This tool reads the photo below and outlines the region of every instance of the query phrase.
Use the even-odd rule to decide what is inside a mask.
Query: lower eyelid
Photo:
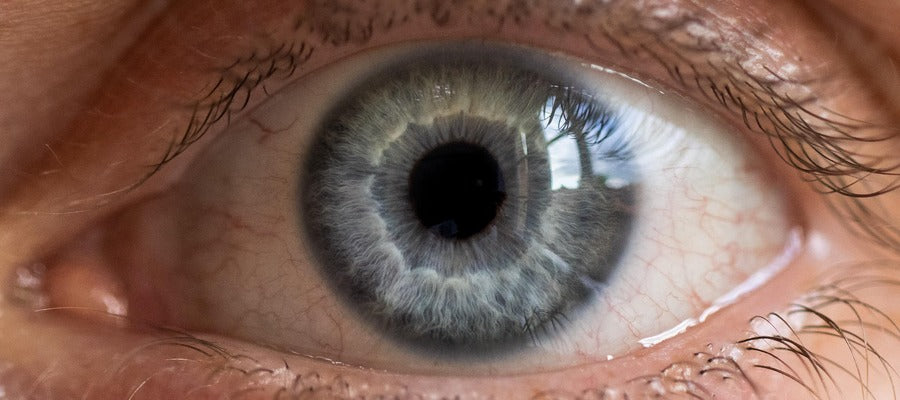
[[[691,328],[687,334],[650,349],[607,362],[576,367],[538,375],[482,378],[406,377],[344,365],[325,360],[293,356],[231,340],[207,335],[197,336],[149,326],[136,321],[127,322],[133,328],[126,330],[112,328],[125,322],[121,317],[96,315],[91,320],[75,319],[51,308],[32,315],[24,309],[8,309],[0,318],[4,324],[28,323],[32,330],[27,339],[19,336],[25,332],[4,335],[0,340],[18,344],[1,348],[32,352],[35,364],[1,372],[0,379],[13,394],[19,385],[33,393],[56,397],[65,389],[75,396],[86,394],[91,398],[122,398],[137,394],[136,398],[173,398],[183,394],[220,396],[235,393],[264,398],[276,392],[348,395],[363,393],[384,395],[465,393],[476,398],[474,393],[507,395],[518,389],[524,395],[544,399],[586,393],[626,393],[632,396],[685,391],[684,382],[692,382],[687,389],[706,395],[717,393],[729,398],[750,398],[754,390],[796,390],[796,396],[805,395],[800,386],[769,386],[780,376],[752,366],[759,362],[779,369],[783,366],[750,349],[768,342],[734,343],[754,335],[774,333],[769,327],[779,325],[779,320],[768,313],[796,298],[804,298],[809,290],[844,274],[890,280],[897,270],[889,264],[847,265],[854,270],[835,270],[831,277],[822,277],[819,264],[830,261],[831,255],[816,251],[816,246],[808,246],[808,251],[797,263],[743,302],[713,315],[705,324]],[[38,379],[50,359],[86,360],[81,364],[59,363],[53,375]],[[833,250],[845,254],[853,249],[853,241],[829,235],[829,239],[842,243]],[[820,324],[815,318],[797,319],[783,312],[799,331],[802,326]],[[888,350],[893,340],[875,337],[872,352]],[[864,320],[891,330],[890,322],[868,313]],[[850,322],[842,322],[847,332],[858,332],[850,314]],[[748,320],[753,314],[770,320]],[[707,368],[718,372],[695,375]],[[853,296],[862,296],[864,292],[854,288]],[[736,327],[729,331],[721,331],[720,326]],[[742,373],[750,374],[751,382],[742,378]],[[72,383],[90,381],[89,387]],[[836,318],[840,314],[832,310],[827,314]],[[825,369],[846,377],[825,365]],[[649,358],[642,357],[643,353],[655,355]],[[871,368],[882,368],[877,362]]]
[[[616,389],[624,390],[626,383],[643,375],[651,376],[671,363],[671,359],[658,361],[659,365],[649,366],[635,358],[614,360],[603,368],[585,367],[528,377],[492,378],[401,377],[332,364],[324,360],[311,360],[278,354],[269,350],[250,348],[246,345],[219,338],[196,337],[161,330],[138,336],[120,331],[97,332],[98,326],[87,326],[82,322],[55,315],[53,310],[31,318],[46,339],[24,341],[30,343],[44,343],[45,354],[66,359],[87,359],[91,361],[81,366],[81,373],[71,371],[61,374],[80,381],[88,376],[93,385],[86,393],[91,398],[102,393],[113,398],[124,398],[133,393],[141,393],[142,398],[174,398],[179,393],[233,393],[249,390],[260,393],[272,393],[286,387],[297,392],[326,393],[331,390],[338,390],[342,393],[357,393],[369,391],[375,394],[389,395],[401,393],[439,393],[446,395],[457,393],[511,394],[512,387],[529,395],[554,389],[557,382],[569,390],[575,387]],[[683,353],[684,348],[709,351],[705,343],[699,342],[689,346],[674,345],[669,349],[672,359],[683,357],[687,363],[694,355]],[[67,332],[64,344],[52,334],[59,329],[80,332],[73,335]],[[53,378],[42,382],[52,386],[38,389],[35,394],[60,384]],[[629,389],[629,393],[640,393],[645,385],[640,383]],[[615,371],[630,371],[625,377]],[[60,365],[61,372],[72,366]],[[65,327],[53,326],[61,323],[71,325]],[[124,353],[124,358],[109,356]],[[118,359],[113,366],[108,361]],[[116,319],[110,316],[110,322],[115,323]],[[90,349],[86,355],[81,352]]]
[[[665,342],[653,350],[655,361],[644,359],[639,354],[595,365],[588,365],[532,376],[476,378],[406,377],[337,364],[329,361],[287,355],[218,337],[198,336],[149,327],[126,331],[71,318],[50,309],[31,316],[16,310],[3,316],[4,322],[11,323],[27,318],[36,330],[27,340],[11,335],[3,338],[33,347],[35,358],[86,360],[80,364],[60,364],[53,376],[38,379],[41,370],[18,369],[0,373],[0,378],[14,394],[18,382],[36,394],[49,393],[60,396],[61,383],[92,382],[86,389],[83,385],[68,386],[74,397],[85,394],[90,398],[173,398],[189,393],[196,396],[209,395],[216,399],[226,394],[242,393],[252,398],[267,398],[277,392],[327,394],[342,398],[356,394],[385,395],[448,395],[463,393],[474,398],[491,394],[505,396],[515,393],[536,398],[564,398],[562,394],[615,393],[635,396],[685,391],[685,379],[693,385],[687,389],[706,394],[718,393],[729,398],[750,398],[754,390],[767,390],[770,376],[751,366],[760,359],[733,341],[751,336],[746,317],[781,307],[784,299],[769,293],[798,293],[798,288],[782,282],[797,281],[797,277],[784,277],[756,296],[752,307],[728,310],[711,318],[710,325],[745,327],[731,332],[711,331],[707,326],[693,329],[689,339]],[[117,317],[105,317],[107,323],[115,325],[123,321]],[[809,271],[794,269],[790,273],[808,277]],[[752,375],[752,384],[742,378],[742,370]],[[707,368],[718,372],[696,375]],[[734,323],[716,320],[734,318]]]

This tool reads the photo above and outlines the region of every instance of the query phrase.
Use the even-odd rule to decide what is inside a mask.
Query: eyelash
[[[841,144],[871,140],[854,136],[860,132],[887,128],[846,118],[839,120],[827,118],[809,108],[816,99],[810,97],[797,99],[785,94],[795,87],[807,87],[822,80],[801,81],[782,77],[771,69],[763,68],[768,76],[751,73],[737,59],[713,61],[711,55],[729,53],[714,41],[690,43],[674,42],[675,34],[686,34],[689,25],[701,23],[698,18],[684,17],[656,28],[643,26],[641,30],[623,30],[628,41],[618,40],[608,27],[600,27],[600,36],[617,48],[626,59],[650,59],[665,69],[671,79],[680,89],[700,95],[707,101],[719,104],[730,115],[740,117],[747,129],[766,136],[778,156],[786,163],[803,174],[823,193],[839,194],[825,198],[829,205],[842,219],[852,222],[851,227],[889,249],[900,248],[900,232],[889,224],[867,199],[880,196],[900,186],[896,179],[879,188],[869,189],[856,184],[868,176],[877,175],[894,178],[898,166],[878,167],[857,160],[861,157],[843,148]],[[800,337],[804,335],[834,336],[846,340],[849,351],[873,354],[890,377],[899,375],[876,350],[861,342],[866,328],[887,330],[894,338],[900,338],[900,328],[874,306],[857,300],[853,293],[870,285],[900,285],[887,274],[893,267],[889,265],[855,266],[873,273],[868,281],[837,278],[814,290],[785,312],[753,317],[750,321],[780,327],[786,334],[757,335],[734,343],[741,351],[760,353],[770,357],[774,365],[760,364],[755,367],[788,377],[815,394],[827,389],[832,369],[855,375],[864,389],[867,385],[861,373],[830,364],[804,345]],[[226,125],[250,104],[251,96],[260,88],[268,95],[265,83],[273,78],[289,79],[312,57],[317,48],[309,40],[297,43],[283,43],[266,52],[253,53],[215,71],[218,78],[205,96],[190,105],[192,117],[184,132],[173,140],[158,164],[134,187],[138,186],[208,133],[213,126],[224,120]],[[663,396],[680,391],[703,399],[710,393],[696,380],[705,375],[721,375],[721,379],[741,381],[755,389],[755,385],[733,357],[706,349],[687,360],[671,365],[691,365],[697,376],[674,376],[669,368],[657,375],[633,378],[631,391],[650,393],[665,387]],[[410,17],[391,14],[380,27],[375,27],[377,17],[361,18],[358,25],[347,24],[340,27],[307,26],[300,18],[295,27],[298,32],[305,27],[318,41],[338,47],[348,42],[365,43],[380,29],[390,30]],[[171,338],[172,345],[192,347],[205,356],[219,357],[228,364],[247,361],[215,344],[183,334]],[[875,320],[841,321],[833,321],[817,310],[840,303],[854,310],[866,309],[885,318]],[[298,378],[284,393],[325,393],[348,384],[340,381],[321,382],[316,379],[301,382]],[[421,9],[438,28],[449,23],[454,16],[437,2],[433,9]],[[810,374],[805,377],[782,361],[786,356],[798,357]],[[821,321],[794,327],[786,321],[799,314],[811,315]],[[272,371],[257,368],[238,368],[250,377]],[[706,63],[696,63],[683,53],[709,56]],[[512,21],[517,24],[524,11],[519,9]],[[576,34],[571,25],[564,25],[560,29]],[[597,395],[608,392],[612,388],[596,388]],[[586,32],[583,37],[590,42],[593,38]]]

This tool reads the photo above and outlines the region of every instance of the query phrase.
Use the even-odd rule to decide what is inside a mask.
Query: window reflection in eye
[[[882,350],[896,332],[890,314],[861,296],[864,289],[896,294],[891,264],[833,252],[851,228],[891,243],[891,229],[872,230],[860,214],[877,208],[853,195],[890,188],[889,140],[865,141],[885,134],[878,126],[823,113],[815,95],[791,102],[800,85],[771,71],[765,77],[734,61],[709,30],[726,25],[690,25],[682,14],[692,7],[643,8],[615,3],[571,8],[536,5],[506,8],[503,17],[475,1],[464,12],[439,6],[408,14],[402,4],[380,9],[310,5],[299,19],[300,45],[280,38],[264,52],[232,62],[193,112],[181,144],[168,148],[159,173],[178,167],[185,171],[171,188],[109,208],[105,218],[50,258],[43,294],[41,268],[19,268],[9,297],[22,303],[49,295],[52,306],[89,306],[117,314],[127,299],[127,329],[110,324],[87,329],[60,310],[44,311],[32,324],[74,342],[99,344],[85,330],[100,329],[118,365],[101,369],[103,380],[82,392],[87,397],[171,396],[175,393],[221,397],[229,393],[310,393],[314,396],[463,395],[505,397],[621,396],[762,397],[780,389],[787,397],[876,390],[891,390],[895,355]],[[437,46],[423,61],[397,62],[430,42],[420,42],[378,59],[370,43],[390,44],[389,33],[425,21],[424,40],[449,32],[489,40],[464,51]],[[527,35],[528,22],[573,42],[561,44]],[[527,43],[530,63],[514,57],[503,42]],[[797,220],[806,226],[802,249],[782,254],[799,239],[790,229]],[[511,31],[474,33],[486,20]],[[813,189],[838,189],[838,201],[823,200]],[[841,216],[850,226],[822,235]],[[850,267],[821,268],[822,256]],[[802,169],[814,188],[802,183],[791,167]],[[333,56],[349,46],[358,46],[357,55]],[[578,172],[574,179],[556,174],[568,167]],[[182,150],[197,152],[180,168]],[[776,277],[756,274],[787,265]],[[147,325],[195,332],[174,334]],[[436,156],[439,167],[420,172]],[[890,223],[891,210],[874,216]],[[853,185],[853,179],[865,175],[867,185]],[[86,280],[91,290],[71,290]],[[487,207],[487,218],[472,214]],[[435,186],[447,193],[434,199]],[[829,352],[836,342],[846,351]]]

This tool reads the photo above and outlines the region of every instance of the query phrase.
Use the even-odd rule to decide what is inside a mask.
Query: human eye
[[[175,397],[494,398],[715,398],[892,397],[896,355],[896,266],[895,118],[873,88],[846,66],[813,23],[800,25],[804,35],[777,29],[806,11],[788,4],[775,6],[774,21],[754,20],[761,9],[681,3],[462,3],[312,2],[297,4],[179,4],[160,20],[111,75],[99,97],[4,199],[1,223],[3,266],[10,278],[0,326],[11,367],[0,372],[10,392],[40,397],[170,398]],[[460,171],[478,178],[478,192],[446,201],[433,195],[457,196]],[[390,255],[414,266],[404,274],[375,276],[366,265],[393,266]],[[391,295],[424,287],[422,278],[446,274],[414,298]],[[487,204],[488,217],[471,217]]]

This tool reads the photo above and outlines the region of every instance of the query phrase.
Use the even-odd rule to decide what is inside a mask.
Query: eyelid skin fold
[[[0,211],[0,274],[52,251],[54,244],[131,202],[167,188],[205,143],[190,144],[199,139],[207,143],[229,118],[251,108],[289,81],[366,48],[404,40],[428,40],[450,35],[511,40],[630,71],[649,82],[670,82],[660,85],[727,115],[759,132],[752,115],[745,115],[719,83],[767,71],[720,70],[713,60],[742,59],[773,70],[791,85],[772,85],[776,93],[751,90],[743,105],[759,109],[781,91],[810,95],[802,98],[831,110],[864,110],[856,119],[887,124],[877,99],[870,97],[855,78],[829,58],[838,54],[820,34],[808,33],[808,37],[795,38],[786,31],[797,29],[797,10],[783,1],[744,6],[732,1],[700,7],[688,2],[657,8],[657,16],[648,20],[663,30],[625,29],[629,20],[589,37],[577,32],[586,26],[571,24],[572,15],[592,15],[569,3],[550,8],[543,24],[522,11],[502,23],[483,13],[491,3],[498,7],[511,3],[465,2],[458,11],[442,8],[438,2],[394,3],[399,8],[421,5],[422,14],[395,15],[389,31],[334,13],[340,3],[230,2],[195,2],[173,4],[169,15],[151,28],[113,74],[91,108],[48,147],[51,151],[27,170],[44,174],[4,193]],[[76,335],[65,329],[51,312],[30,316],[11,311],[4,318],[45,328],[41,335],[73,338],[67,348],[35,349],[31,365],[23,368],[22,386],[29,384],[42,369],[41,360],[79,359],[87,371],[102,370],[111,380],[84,390],[71,382],[70,393],[101,393],[106,389],[117,390],[112,398],[126,398],[134,392],[152,399],[153,393],[203,392],[178,374],[189,370],[208,377],[210,397],[230,393],[268,398],[280,393],[344,393],[363,386],[365,371],[349,368],[342,378],[297,366],[297,358],[265,352],[258,361],[244,358],[241,344],[218,338],[231,351],[203,339],[172,332],[156,332],[161,339],[148,345],[145,338],[118,332],[113,339],[102,338],[91,326],[75,324]],[[721,355],[734,349],[694,342],[682,348],[661,347],[687,363],[671,370],[661,359],[657,370],[647,370],[634,359],[624,359],[609,367],[648,373],[623,383],[589,369],[561,372],[548,381],[565,383],[574,377],[596,397],[622,395],[630,384],[641,388],[628,393],[653,393],[655,387],[712,397],[679,376],[688,367],[721,368],[739,376]],[[689,55],[659,51],[679,44],[704,48],[710,43],[697,38],[735,39],[736,47]],[[391,388],[376,393],[423,393],[435,378],[423,377],[408,385],[395,376]],[[83,350],[103,343],[113,349],[101,356],[122,357],[121,369],[112,368]],[[890,162],[896,143],[882,141],[860,152]],[[703,24],[666,26],[667,18],[682,12]],[[780,307],[774,299],[740,315],[763,314]],[[610,10],[628,10],[620,2],[592,10],[598,15]],[[544,30],[574,33],[572,41],[560,41]],[[296,63],[274,63],[273,53],[296,57]],[[814,257],[809,276],[818,276],[823,259]],[[149,367],[163,378],[151,379],[135,366]],[[516,383],[512,379],[491,386],[497,393]],[[543,395],[538,387],[519,387],[537,399]],[[765,146],[771,140],[777,145],[782,136],[757,136]],[[468,385],[454,380],[442,382],[452,388],[466,389]],[[884,129],[850,132],[883,137]],[[388,9],[381,12],[380,27],[392,20]],[[873,267],[862,270],[891,277],[890,271]],[[696,71],[667,68],[675,65],[693,65]],[[806,329],[821,329],[822,323],[807,324]],[[845,147],[858,146],[858,141],[845,140]],[[542,398],[567,398],[560,392]],[[795,112],[807,102],[788,106]],[[708,373],[704,379],[725,379]],[[272,67],[278,72],[263,80]],[[771,346],[789,343],[769,340]],[[752,394],[752,385],[740,389]],[[870,188],[877,191],[891,182]],[[314,21],[297,25],[305,17]],[[812,115],[832,115],[820,110]],[[774,130],[790,130],[776,124]]]

